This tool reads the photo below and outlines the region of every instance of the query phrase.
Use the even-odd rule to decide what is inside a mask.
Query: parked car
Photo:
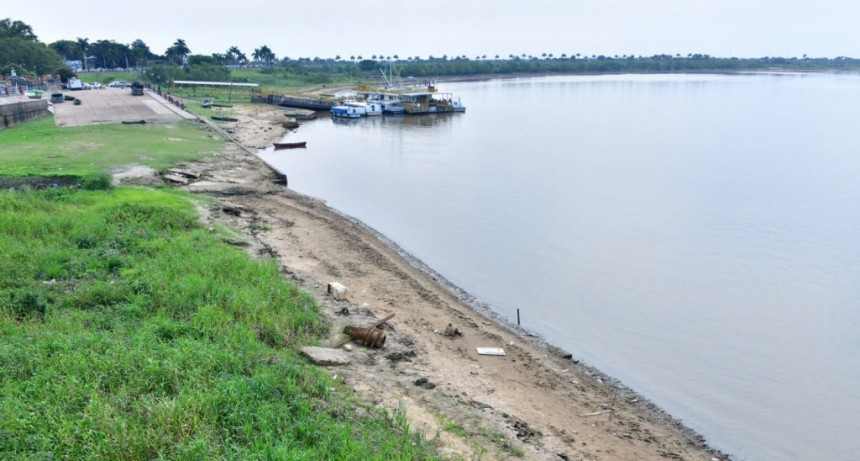
[[[126,88],[131,86],[131,84],[127,82],[123,81],[114,81],[109,84],[110,87],[122,88]]]
[[[103,87],[101,83],[97,82],[92,82],[94,83],[90,83],[89,85],[91,89],[102,89]]]

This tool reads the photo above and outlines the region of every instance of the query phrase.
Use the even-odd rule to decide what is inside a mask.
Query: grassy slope
[[[37,176],[75,175],[81,176],[108,171],[117,166],[129,164],[142,164],[158,169],[164,168],[182,161],[193,160],[214,153],[222,141],[212,134],[198,129],[185,121],[169,125],[99,125],[84,127],[56,128],[52,117],[44,117],[37,120],[0,131],[0,143],[3,147],[0,156],[0,176]]]
[[[0,191],[0,459],[224,459],[433,459],[433,449],[420,437],[410,433],[403,415],[365,408],[346,396],[326,372],[307,365],[295,352],[302,345],[314,343],[327,328],[311,296],[284,282],[274,261],[254,261],[200,225],[187,196],[171,190],[119,189],[92,191],[56,187],[40,191]],[[15,158],[16,171],[51,172],[55,169],[25,163],[28,155],[38,163],[39,151],[25,142],[7,143],[2,140],[1,163]],[[80,164],[85,148],[63,139],[70,159],[68,170],[88,170],[94,166]],[[49,130],[39,122],[22,126],[25,133]],[[109,140],[127,127],[100,127]],[[161,163],[185,150],[179,147],[153,160]],[[103,163],[94,155],[97,166],[109,166],[119,158]]]

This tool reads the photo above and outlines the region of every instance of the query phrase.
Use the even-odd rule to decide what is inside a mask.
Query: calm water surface
[[[444,116],[375,118],[342,123],[326,119],[304,124],[289,140],[308,140],[308,149],[262,154],[288,172],[291,189],[327,200],[329,205],[364,221],[511,319],[519,307],[525,325],[637,390],[700,432],[715,446],[746,460],[856,459],[860,450],[860,131],[860,77],[852,75],[770,75],[706,76],[702,75],[559,77],[444,84],[441,89],[462,96],[469,113]]]

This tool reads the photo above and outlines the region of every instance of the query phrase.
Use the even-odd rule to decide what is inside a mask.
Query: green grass
[[[47,117],[0,132],[0,176],[82,176],[81,188],[57,187],[39,190],[0,191],[0,459],[435,459],[433,444],[411,431],[404,413],[383,411],[352,399],[324,370],[311,366],[296,353],[301,346],[318,343],[329,327],[319,313],[312,296],[285,282],[275,261],[253,261],[242,251],[222,243],[229,230],[210,231],[200,224],[189,195],[170,189],[111,188],[105,171],[131,162],[161,168],[213,152],[222,142],[186,123],[164,126],[104,126],[57,129]]]
[[[481,435],[491,442],[501,451],[517,458],[522,458],[525,456],[525,452],[519,447],[512,442],[504,435],[496,431],[484,427],[480,427]]]
[[[182,161],[194,160],[214,153],[224,141],[213,134],[196,128],[188,122],[179,122],[167,125],[158,124],[136,125],[98,125],[83,127],[57,128],[51,116],[43,118],[0,131],[0,160],[0,176],[18,177],[25,176],[83,176],[107,172],[118,166],[129,164],[140,164],[161,170]]]
[[[287,91],[292,91],[305,87],[318,86],[324,84],[328,86],[333,86],[357,83],[357,79],[348,75],[331,72],[325,69],[317,69],[309,70],[298,73],[290,69],[280,68],[268,69],[259,68],[231,69],[234,80],[260,84],[261,89],[267,89]]]
[[[295,353],[300,346],[316,342],[327,329],[312,298],[284,281],[274,261],[253,261],[200,224],[186,195],[168,190],[121,189],[95,191],[56,188],[39,191],[0,191],[0,459],[429,459],[435,456],[425,440],[411,433],[402,414],[360,408],[342,395],[326,372],[308,364]]]
[[[281,68],[277,68],[271,73],[262,68],[249,68],[245,69],[230,69],[235,82],[259,83],[256,90],[265,91],[272,91],[276,93],[295,92],[304,88],[317,87],[324,84],[328,86],[337,86],[357,83],[358,79],[342,74],[324,72],[320,73],[300,74]],[[198,86],[177,86],[168,90],[176,95],[197,100],[210,99],[217,103],[246,103],[250,101],[252,92],[250,88],[237,87],[232,90],[228,87]]]

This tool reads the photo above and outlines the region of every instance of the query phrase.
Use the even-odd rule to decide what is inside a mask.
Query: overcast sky
[[[222,53],[233,44],[250,57],[254,48],[267,44],[279,58],[389,55],[410,56],[459,56],[526,54],[641,55],[702,53],[718,56],[759,57],[765,56],[860,57],[860,2],[853,0],[439,0],[428,1],[358,0],[343,1],[323,0],[235,0],[228,2],[212,0],[137,1],[119,0],[45,0],[15,9],[5,8],[1,15],[30,24],[42,42],[83,37],[93,40],[108,39],[127,44],[139,38],[160,55],[178,38],[184,39],[193,54]]]

